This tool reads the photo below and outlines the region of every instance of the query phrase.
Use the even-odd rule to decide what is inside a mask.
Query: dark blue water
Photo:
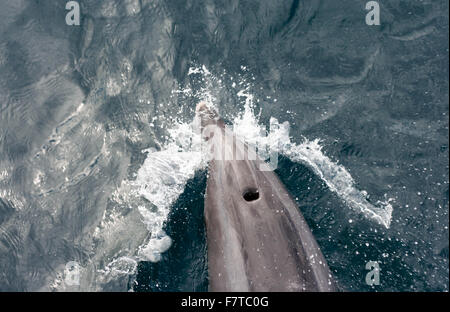
[[[185,121],[192,120],[196,96],[174,96],[172,92],[189,86],[199,93],[202,87],[188,72],[190,67],[205,66],[213,75],[223,80],[223,88],[211,90],[221,111],[227,118],[242,110],[242,101],[230,81],[250,81],[256,107],[261,110],[261,123],[268,124],[270,116],[290,123],[293,142],[301,142],[303,136],[311,140],[320,138],[324,153],[350,171],[358,189],[367,191],[371,203],[393,198],[392,225],[387,229],[353,211],[307,166],[281,156],[277,172],[299,205],[327,259],[342,291],[449,291],[449,234],[448,230],[449,186],[448,117],[449,112],[448,1],[390,0],[381,1],[381,26],[365,25],[365,1],[349,0],[223,1],[141,0],[113,1],[81,0],[81,26],[66,26],[65,1],[0,0],[0,291],[55,290],[174,291],[207,289],[207,266],[203,211],[206,171],[198,171],[172,206],[164,229],[172,239],[172,245],[157,262],[140,261],[136,269],[124,274],[118,271],[103,273],[108,264],[119,257],[134,257],[149,233],[138,211],[138,205],[150,206],[144,198],[132,200],[116,195],[123,181],[132,181],[147,157],[142,151],[150,147],[160,149],[174,116]],[[61,287],[65,263],[76,260],[83,267],[80,288]],[[370,260],[379,261],[381,269],[380,286],[367,286],[365,264]]]

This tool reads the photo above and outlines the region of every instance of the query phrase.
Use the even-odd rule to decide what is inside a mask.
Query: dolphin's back
[[[214,159],[210,161],[205,202],[205,219],[207,231],[209,283],[210,291],[334,291],[334,285],[328,266],[309,228],[296,204],[274,172],[270,171],[261,171],[259,167],[262,162],[258,160],[236,160],[236,155],[248,154],[246,145],[240,144],[222,127],[209,138],[216,152],[224,154],[233,152],[235,157],[230,160],[220,160]],[[218,157],[222,159],[231,159],[224,157]]]

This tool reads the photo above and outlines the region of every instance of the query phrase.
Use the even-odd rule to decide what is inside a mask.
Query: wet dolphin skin
[[[262,161],[252,155],[249,146],[241,142],[226,127],[215,111],[200,103],[197,107],[197,114],[201,121],[202,134],[212,154],[208,169],[208,177],[204,211],[207,234],[209,282],[209,291],[335,291],[335,285],[326,261],[301,212],[279,179],[274,172],[261,170]]]

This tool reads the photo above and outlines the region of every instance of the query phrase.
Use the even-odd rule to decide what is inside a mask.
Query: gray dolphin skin
[[[213,156],[208,164],[208,177],[204,211],[207,235],[209,282],[209,291],[335,291],[335,284],[326,261],[302,214],[282,183],[274,172],[260,170],[261,165],[265,163],[256,157],[249,157],[249,147],[237,139],[226,127],[215,111],[207,107],[206,103],[199,103],[195,111],[201,122],[202,134]]]

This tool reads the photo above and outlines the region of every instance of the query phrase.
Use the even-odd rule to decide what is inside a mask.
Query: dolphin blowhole
[[[253,201],[258,200],[260,196],[259,195],[259,191],[258,189],[253,187],[250,187],[245,189],[242,195],[245,201],[249,202]]]

